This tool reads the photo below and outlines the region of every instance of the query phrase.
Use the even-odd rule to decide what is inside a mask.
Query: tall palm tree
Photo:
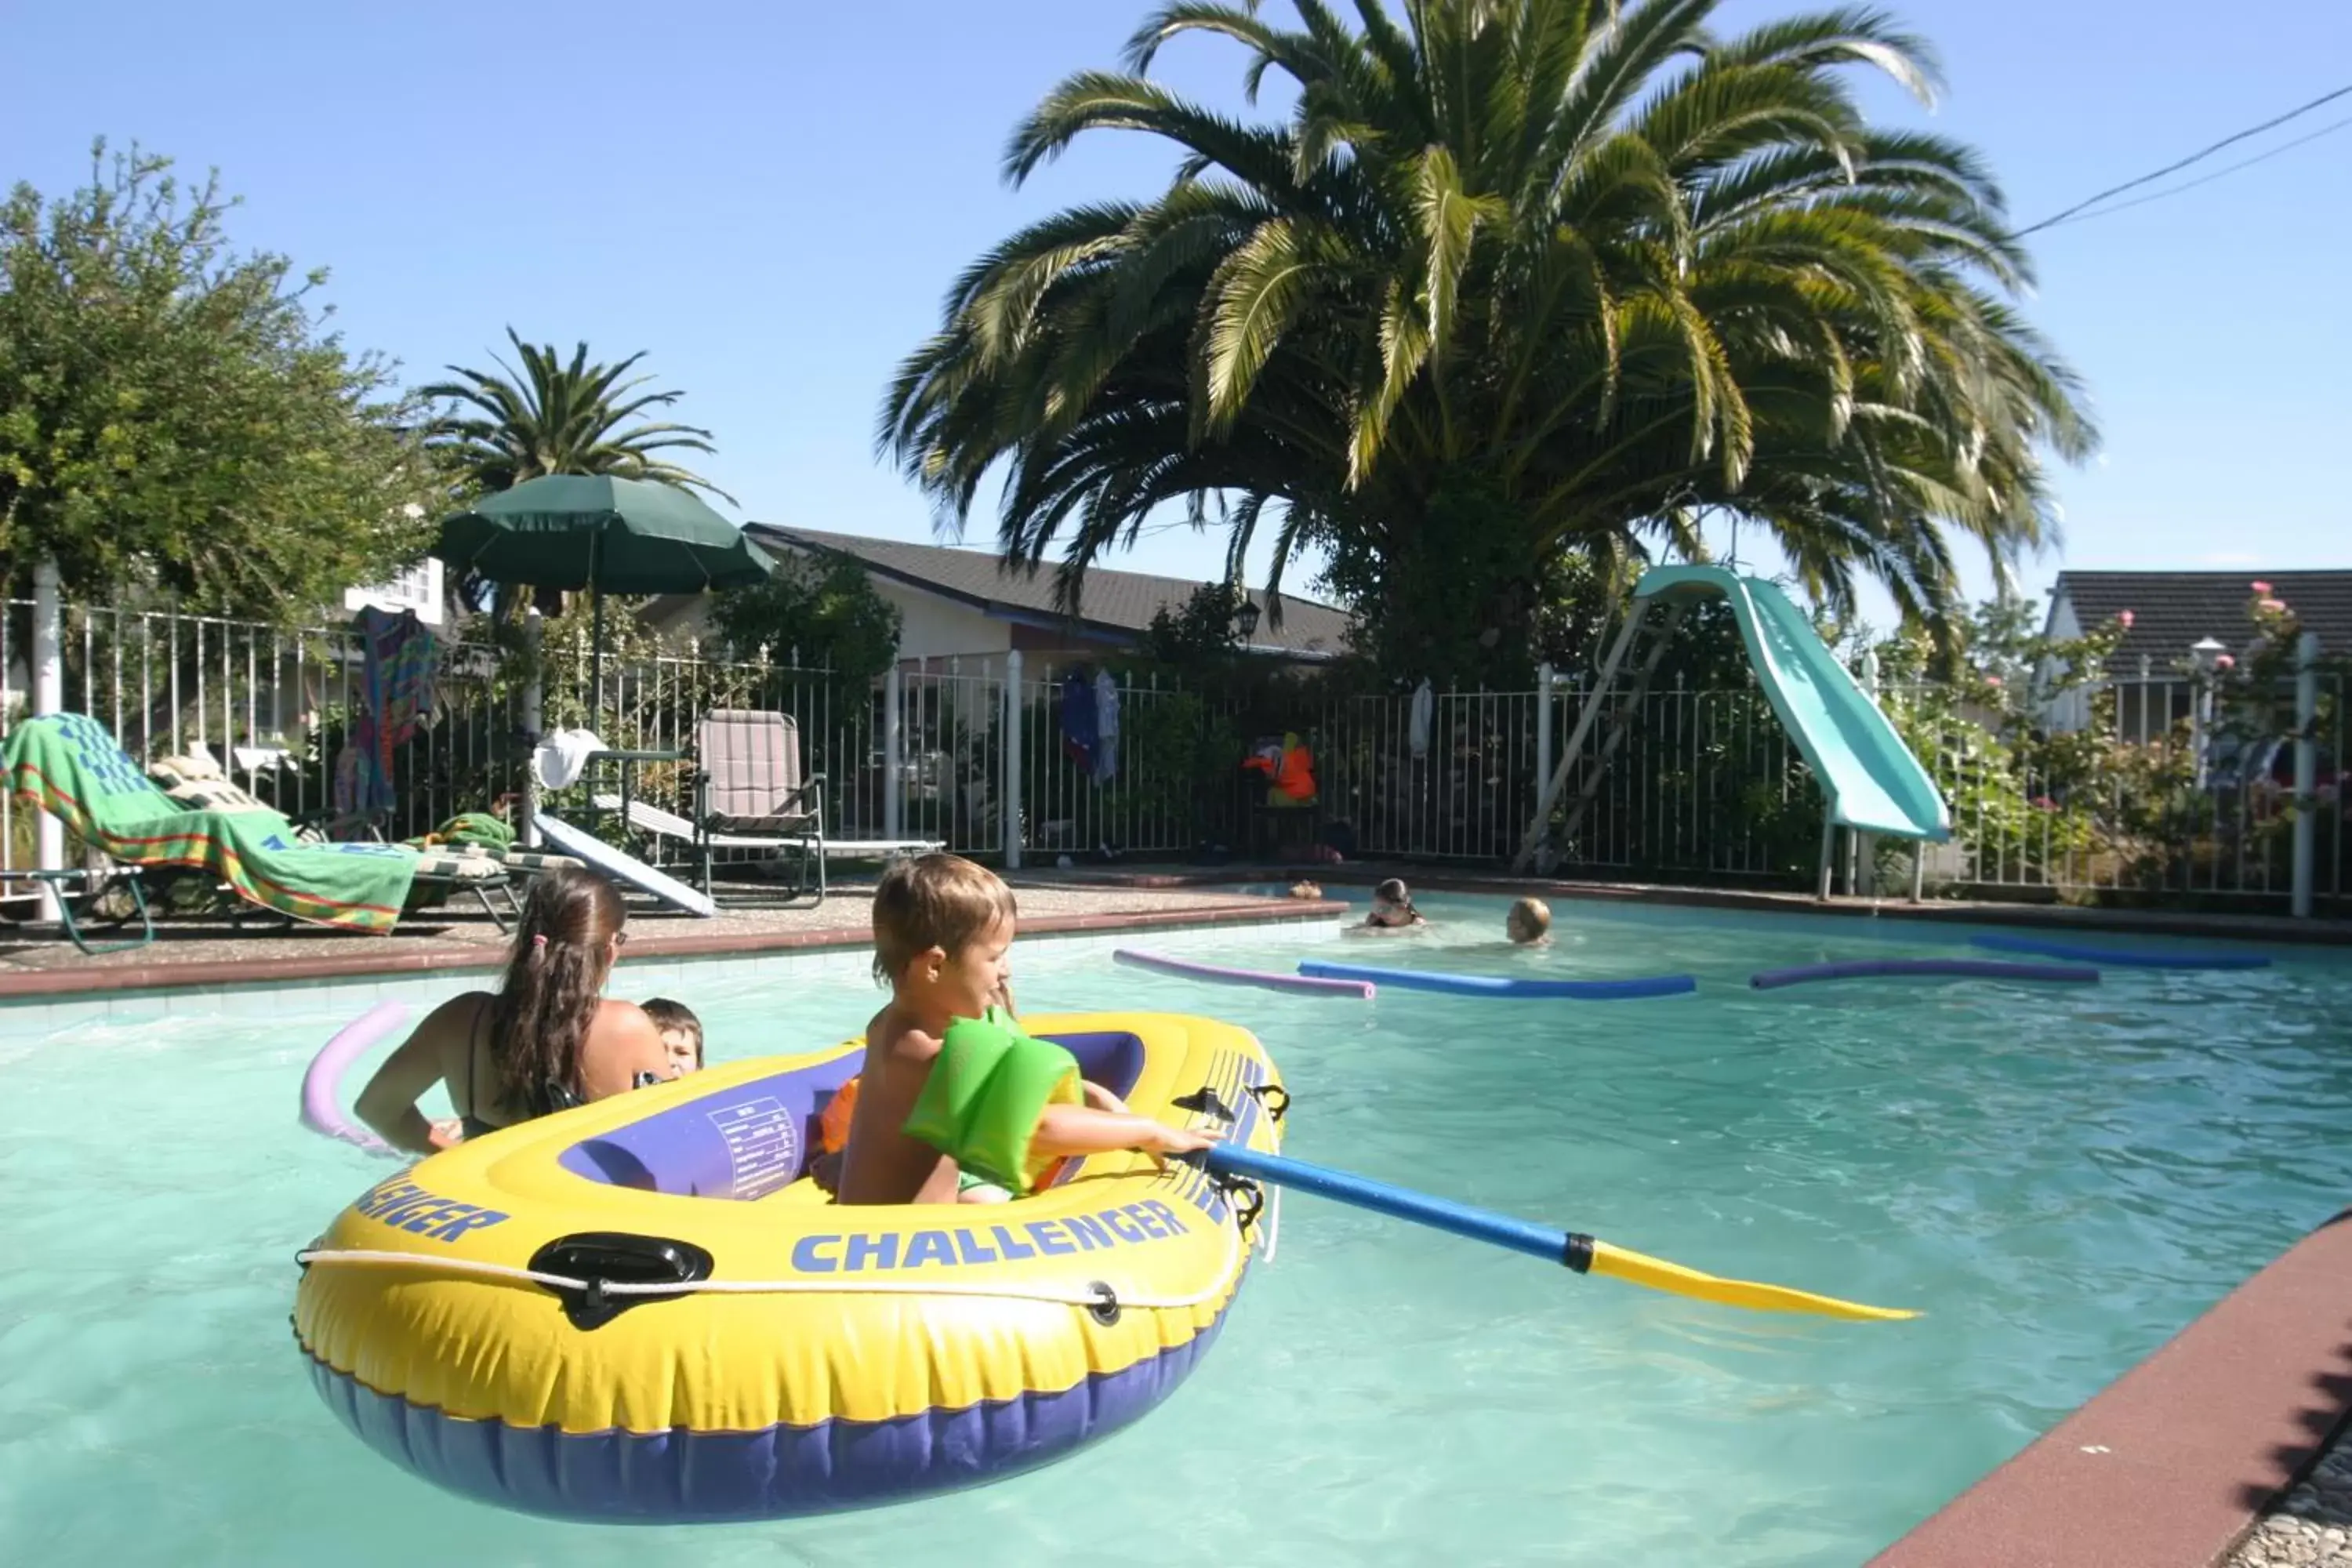
[[[484,493],[503,490],[530,479],[555,474],[611,474],[701,489],[733,501],[699,475],[654,455],[666,450],[715,452],[707,429],[672,423],[629,424],[649,409],[673,405],[684,395],[673,389],[629,395],[651,377],[624,378],[645,355],[643,350],[612,365],[589,363],[587,343],[580,342],[567,365],[552,345],[528,345],[509,327],[507,333],[522,364],[520,374],[499,359],[499,375],[456,365],[446,367],[458,379],[421,387],[419,396],[453,405],[428,425],[428,444],[451,458]]]
[[[1000,549],[1034,568],[1059,544],[1063,591],[1169,502],[1205,528],[1215,508],[1236,567],[1264,517],[1278,520],[1271,588],[1303,548],[1320,544],[1374,631],[1431,658],[1450,625],[1512,648],[1561,563],[1701,552],[1700,523],[1715,513],[1762,529],[1824,602],[1843,608],[1864,577],[1885,584],[1906,612],[1948,631],[1958,594],[1954,541],[1972,540],[2001,563],[2055,537],[2042,453],[2079,458],[2095,444],[2067,370],[2013,309],[2029,268],[1980,161],[1948,140],[1866,125],[1841,68],[1873,67],[1926,98],[1935,80],[1925,47],[1875,12],[1848,8],[1797,16],[1721,39],[1706,27],[1717,0],[1407,0],[1401,20],[1376,0],[1354,0],[1352,25],[1327,0],[1291,0],[1297,26],[1278,26],[1256,6],[1179,0],[1148,20],[1129,44],[1126,72],[1081,71],[1053,91],[1013,136],[1004,168],[1017,184],[1089,131],[1139,130],[1171,143],[1179,168],[1157,198],[1071,208],[1018,233],[972,263],[950,292],[940,330],[904,362],[881,413],[880,441],[959,528],[1001,461]],[[1297,106],[1281,122],[1243,122],[1189,102],[1147,75],[1163,43],[1196,32],[1240,45],[1252,101],[1268,75],[1289,79]]]
[[[733,499],[699,475],[656,455],[666,451],[715,452],[709,430],[676,423],[634,422],[648,410],[675,404],[683,395],[676,390],[636,393],[651,377],[626,378],[644,350],[611,365],[589,363],[587,343],[579,342],[568,364],[560,359],[554,345],[529,345],[509,327],[506,332],[521,363],[520,373],[493,356],[500,373],[495,374],[455,365],[446,367],[458,379],[424,386],[417,395],[447,408],[428,422],[425,442],[481,493],[495,493],[535,478],[559,474],[602,474],[646,479],[709,491],[733,504]],[[493,598],[498,618],[531,594],[526,586],[504,584]],[[471,580],[456,585],[460,599],[478,604],[487,585]]]

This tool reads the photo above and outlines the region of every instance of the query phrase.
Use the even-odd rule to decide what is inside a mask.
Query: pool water
[[[1297,1093],[1289,1152],[1607,1238],[1706,1268],[1927,1310],[1917,1322],[1871,1325],[1735,1312],[1593,1279],[1298,1196],[1285,1204],[1278,1261],[1255,1274],[1202,1371],[1153,1417],[1064,1464],[987,1489],[877,1512],[741,1528],[600,1530],[514,1516],[442,1494],[386,1464],[345,1433],[312,1394],[288,1326],[296,1249],[385,1167],[296,1127],[296,1084],[310,1054],[367,1000],[317,991],[163,999],[126,1020],[0,1031],[0,1562],[28,1563],[720,1565],[955,1563],[974,1568],[1103,1557],[1166,1564],[1538,1563],[1854,1565],[2045,1428],[2344,1202],[2352,1171],[2352,963],[2294,953],[2264,972],[2110,972],[2096,988],[1905,980],[1750,992],[1750,971],[1828,958],[1955,953],[1964,935],[1853,921],[1561,904],[1553,948],[1517,952],[1501,943],[1502,901],[1430,898],[1428,933],[1382,939],[1290,932],[1138,938],[1209,962],[1287,969],[1301,955],[1553,977],[1694,973],[1696,995],[1627,1003],[1512,1003],[1387,990],[1372,1004],[1223,988],[1112,966],[1101,944],[1015,950],[1024,1012],[1109,1005],[1206,1013],[1247,1023],[1269,1045]],[[856,1032],[877,1005],[869,985],[758,961],[700,967],[688,988],[618,975],[616,994],[682,994],[705,1017],[715,1059],[815,1047]]]

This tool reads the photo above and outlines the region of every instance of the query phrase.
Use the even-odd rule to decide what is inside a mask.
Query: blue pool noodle
[[[1813,982],[1871,977],[1914,976],[1965,977],[2095,984],[2101,977],[2096,968],[2045,963],[2028,963],[1965,959],[1899,958],[1822,963],[1757,973],[1750,980],[1751,988],[1765,990]]]
[[[1374,982],[1379,984],[1444,994],[1507,998],[1604,1000],[1644,998],[1685,994],[1696,990],[1695,978],[1683,974],[1611,980],[1556,980],[1469,975],[1307,960],[1300,962],[1297,972],[1307,976]]]
[[[2269,967],[2273,961],[2268,955],[2186,952],[2173,952],[2106,949],[2033,937],[1996,933],[1973,936],[1972,944],[1989,949],[2123,967],[2162,969],[2248,970]]]

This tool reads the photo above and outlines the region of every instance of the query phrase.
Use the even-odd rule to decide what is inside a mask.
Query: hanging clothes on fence
[[[1424,678],[1416,689],[1411,700],[1409,728],[1409,745],[1412,755],[1417,759],[1425,757],[1429,749],[1433,711],[1433,692],[1431,681]]]
[[[1107,669],[1097,672],[1093,689],[1093,700],[1096,712],[1097,740],[1092,773],[1093,780],[1097,786],[1108,784],[1117,774],[1119,726],[1119,700],[1118,684]]]
[[[392,613],[371,605],[359,613],[354,624],[362,656],[362,697],[365,710],[354,716],[346,744],[336,760],[334,792],[336,809],[345,814],[373,816],[390,813],[397,802],[392,781],[394,751],[413,737],[432,711],[437,685],[439,649],[436,637],[411,610]]]
[[[1098,736],[1097,721],[1094,693],[1080,668],[1074,668],[1061,683],[1061,720],[1066,756],[1083,773],[1092,773]]]

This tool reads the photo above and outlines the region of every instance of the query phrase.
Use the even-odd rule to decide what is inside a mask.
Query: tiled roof
[[[2144,654],[2156,672],[2164,673],[2187,658],[2190,646],[2210,636],[2233,650],[2242,650],[2253,637],[2246,609],[2257,595],[2251,584],[2261,581],[2295,612],[2303,627],[2317,633],[2326,650],[2352,652],[2352,571],[2267,571],[2248,569],[2217,572],[2069,571],[2060,574],[2053,596],[2071,601],[2078,625],[2085,633],[2127,609],[2135,617],[2110,668],[2128,668]]]
[[[745,531],[764,546],[791,546],[850,555],[875,572],[989,611],[1033,621],[1061,621],[1063,613],[1055,601],[1056,574],[1049,563],[1032,575],[1006,568],[992,552],[851,535],[753,522]],[[1093,567],[1084,577],[1078,622],[1088,630],[1129,637],[1147,630],[1159,609],[1178,613],[1202,584],[1190,580]],[[1287,594],[1281,595],[1282,621],[1278,627],[1265,614],[1265,595],[1254,588],[1248,596],[1262,611],[1250,647],[1261,651],[1308,658],[1341,652],[1349,617],[1338,608]]]

